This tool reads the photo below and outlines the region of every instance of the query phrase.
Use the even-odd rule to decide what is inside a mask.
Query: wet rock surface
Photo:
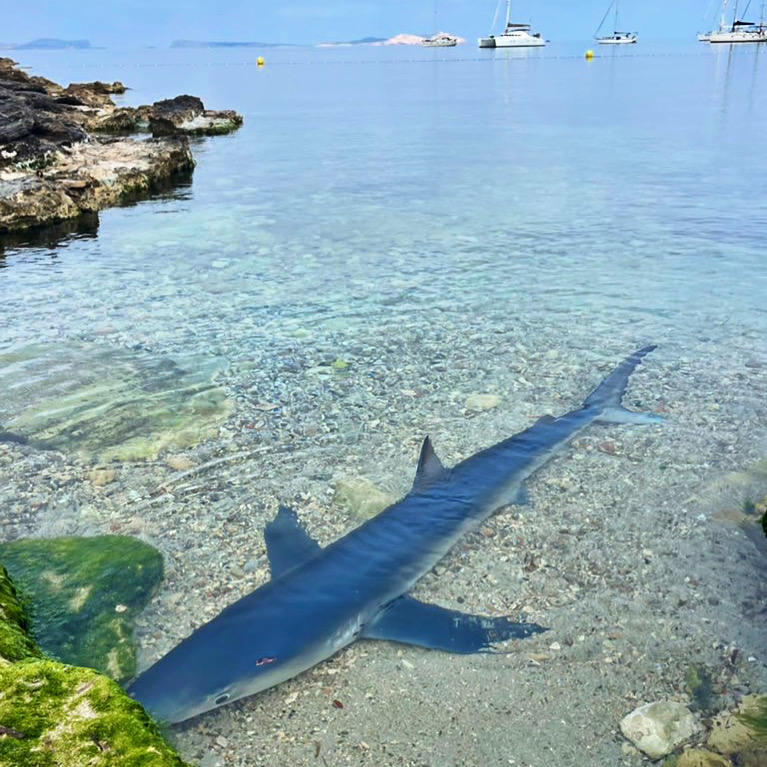
[[[25,614],[22,609],[18,593],[5,568],[0,565],[0,661],[8,661],[13,662],[27,658],[40,656],[40,652],[29,635],[29,625]]]
[[[230,132],[243,123],[241,116],[231,110],[217,112],[205,109],[201,100],[192,96],[183,96],[136,108],[116,106],[110,96],[126,92],[124,84],[95,82],[61,86],[44,78],[31,76],[16,67],[12,60],[0,57],[0,234],[69,220],[134,197],[147,194],[191,173],[195,165],[185,135],[216,135]],[[105,138],[105,134],[125,134],[145,129],[163,140]]]
[[[242,123],[242,117],[232,110],[220,111],[205,110],[203,103],[198,97],[183,95],[175,98],[156,102],[147,112],[151,132],[156,137],[182,134],[193,135],[215,135],[229,133]]]

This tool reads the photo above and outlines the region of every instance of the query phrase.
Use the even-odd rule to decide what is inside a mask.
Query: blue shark
[[[581,431],[595,422],[646,424],[662,420],[657,414],[630,411],[621,404],[631,373],[655,347],[647,346],[630,355],[609,374],[578,408],[558,417],[544,416],[523,431],[473,455],[448,469],[437,456],[428,437],[424,440],[413,487],[405,497],[325,548],[309,537],[292,509],[282,507],[264,530],[272,579],[226,608],[155,663],[131,684],[127,691],[160,721],[175,724],[281,683],[314,666],[358,639],[381,639],[456,653],[495,652],[501,642],[529,637],[546,630],[542,626],[506,617],[487,617],[463,613],[420,601],[406,594],[459,540],[504,505],[525,502],[525,481]]]

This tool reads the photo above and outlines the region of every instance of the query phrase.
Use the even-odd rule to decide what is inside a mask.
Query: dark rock
[[[177,124],[190,120],[204,112],[204,106],[202,101],[197,97],[186,95],[182,95],[171,99],[162,100],[154,103],[152,109],[155,118],[160,119],[168,119]]]
[[[158,102],[144,110],[148,120],[150,129],[154,137],[177,135],[218,135],[231,132],[241,125],[243,121],[241,116],[232,110],[219,111],[205,110],[203,103],[198,97],[186,95]]]
[[[65,88],[43,77],[31,77],[8,58],[0,58],[0,232],[15,232],[32,227],[56,224],[122,201],[134,199],[160,188],[191,172],[195,165],[184,135],[212,135],[230,132],[243,122],[236,112],[208,112],[199,98],[187,95],[159,102],[150,107],[117,108],[109,96],[113,93],[123,93],[126,87],[121,83],[92,82],[71,84]],[[124,133],[136,131],[150,122],[154,136],[180,136],[175,140],[160,142],[95,139],[94,133]]]

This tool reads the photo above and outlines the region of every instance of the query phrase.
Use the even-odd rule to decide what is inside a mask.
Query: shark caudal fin
[[[663,417],[654,413],[629,411],[621,403],[627,387],[630,376],[645,356],[658,348],[654,345],[650,345],[636,351],[619,364],[586,399],[583,404],[584,409],[592,409],[599,412],[595,420],[607,423],[649,424],[663,421]]]

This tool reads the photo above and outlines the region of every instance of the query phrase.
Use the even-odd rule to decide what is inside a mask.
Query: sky
[[[0,43],[23,43],[42,36],[66,39],[89,39],[93,45],[115,48],[138,48],[150,45],[165,47],[176,39],[313,44],[330,41],[345,41],[368,36],[389,37],[399,33],[428,34],[442,30],[471,40],[489,33],[497,0],[214,0],[76,0],[70,4],[55,0],[27,0],[12,13],[1,13]],[[620,0],[620,27],[625,31],[637,31],[646,39],[690,39],[695,33],[709,27],[719,8],[719,0]],[[550,40],[589,40],[611,0],[512,0],[512,20],[531,23]],[[758,18],[761,0],[752,0],[749,16]],[[0,0],[0,7],[11,4],[11,0]],[[742,9],[749,0],[740,0]],[[499,15],[506,15],[503,6]]]

